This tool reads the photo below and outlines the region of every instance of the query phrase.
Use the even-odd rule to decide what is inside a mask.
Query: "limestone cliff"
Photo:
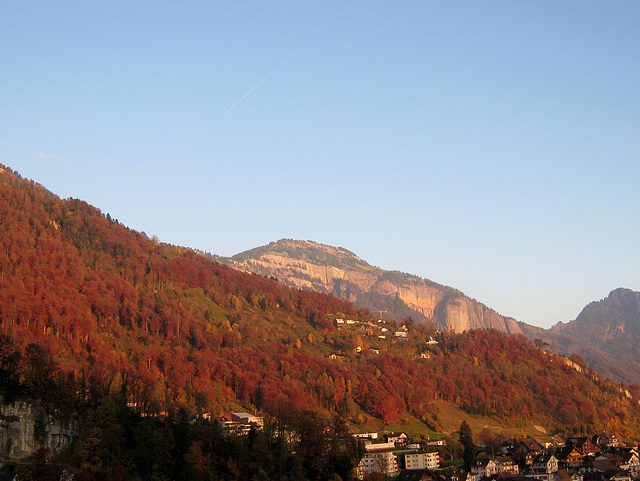
[[[230,258],[218,259],[238,269],[267,276],[273,276],[294,287],[326,292],[348,300],[358,307],[367,308],[374,314],[399,320],[410,316],[415,322],[431,322],[443,328],[459,332],[471,329],[492,328],[515,334],[523,333],[518,324],[512,319],[500,315],[484,305],[466,296],[458,290],[415,276],[394,271],[388,271],[372,266],[348,250],[307,241],[283,239],[236,255]]]
[[[74,419],[62,420],[50,414],[42,407],[31,402],[21,401],[16,401],[5,405],[1,396],[0,398],[0,457],[4,459],[21,459],[35,452],[38,447],[43,446],[49,449],[52,453],[56,453],[69,445],[75,439],[79,437],[80,433],[79,423]]]

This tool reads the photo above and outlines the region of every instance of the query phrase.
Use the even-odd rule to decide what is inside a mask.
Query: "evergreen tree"
[[[472,436],[472,432],[466,421],[462,421],[460,428],[459,441],[464,447],[463,459],[466,465],[470,466],[473,461],[474,457],[474,444]]]

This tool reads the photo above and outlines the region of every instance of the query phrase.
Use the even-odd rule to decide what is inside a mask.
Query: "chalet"
[[[618,437],[614,434],[610,432],[602,432],[604,433],[597,434],[592,437],[592,442],[602,448],[611,447],[619,447],[619,441]]]
[[[624,451],[617,454],[621,460],[619,465],[620,469],[625,470],[637,475],[640,471],[640,458],[635,450],[630,450],[628,451]]]
[[[640,470],[640,461],[637,453],[633,450],[628,450],[613,454],[603,454],[598,457],[590,464],[599,471],[603,472],[614,469],[626,471],[630,472],[632,475],[636,475]]]
[[[403,432],[391,432],[385,436],[387,441],[387,442],[391,442],[395,443],[395,446],[403,446],[407,444],[408,436]]]
[[[507,456],[498,456],[495,460],[497,470],[499,474],[505,473],[516,477],[519,473],[519,466],[511,457]]]
[[[490,458],[476,458],[471,464],[470,469],[471,473],[477,478],[482,477],[490,477],[498,474],[497,464]]]
[[[567,472],[567,473],[569,476],[570,481],[584,481],[583,475],[576,471],[572,470],[568,471]]]
[[[532,466],[533,470],[542,473],[550,474],[551,473],[556,473],[558,470],[558,460],[554,454],[547,453],[543,453],[538,455],[533,461]]]
[[[516,459],[522,459],[526,465],[531,465],[536,457],[541,454],[543,450],[541,445],[536,441],[532,439],[523,439],[518,442],[511,452],[511,456]]]
[[[558,460],[559,466],[565,469],[574,468],[579,466],[583,464],[585,459],[584,455],[575,447],[571,445],[567,445],[556,449],[555,455]]]
[[[585,437],[577,437],[568,439],[565,446],[574,446],[583,456],[593,455],[600,452],[601,448],[596,444],[593,443],[589,437],[583,436]]]

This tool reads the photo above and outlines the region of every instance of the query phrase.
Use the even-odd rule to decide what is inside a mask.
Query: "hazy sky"
[[[169,242],[227,256],[286,237],[345,247],[375,266],[417,275],[454,287],[504,314],[541,327],[573,319],[588,302],[603,298],[615,287],[640,288],[640,1],[441,1],[129,2],[8,1],[0,3],[0,162],[62,196],[83,199],[130,227]]]

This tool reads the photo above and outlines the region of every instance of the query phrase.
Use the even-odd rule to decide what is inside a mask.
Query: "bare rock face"
[[[274,243],[238,254],[230,258],[219,259],[224,263],[241,270],[274,277],[293,287],[329,293],[348,300],[358,307],[369,309],[373,314],[398,320],[409,317],[415,322],[430,322],[442,328],[459,332],[471,329],[492,328],[514,334],[522,334],[521,329],[515,320],[502,316],[480,303],[466,296],[458,290],[415,276],[393,271],[386,271],[370,265],[346,249],[318,244],[314,242],[283,239]]]
[[[53,453],[57,453],[70,445],[73,440],[78,438],[80,434],[79,423],[77,419],[70,419],[63,421],[48,413],[41,407],[28,402],[18,401],[6,404],[0,396],[0,418],[2,422],[0,426],[0,456],[4,459],[14,460],[22,459],[35,452],[38,447],[43,446],[47,448]]]

